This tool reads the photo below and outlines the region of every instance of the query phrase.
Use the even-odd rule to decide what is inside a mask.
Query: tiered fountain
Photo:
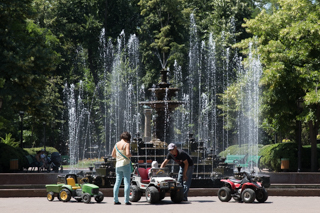
[[[152,140],[159,140],[162,142],[170,143],[171,141],[169,137],[173,135],[172,120],[171,113],[180,105],[185,103],[181,101],[172,100],[173,97],[175,97],[176,93],[180,89],[176,88],[170,88],[171,83],[167,83],[167,78],[168,70],[161,70],[161,81],[157,86],[157,88],[149,88],[150,91],[154,92],[157,100],[151,101],[147,101],[139,102],[140,105],[145,105],[150,107],[155,110],[157,114],[156,118],[156,122],[155,127],[156,125],[155,138]]]

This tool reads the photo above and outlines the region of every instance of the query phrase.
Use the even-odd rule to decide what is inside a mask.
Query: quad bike
[[[103,201],[104,197],[103,193],[100,191],[98,186],[93,184],[87,183],[86,184],[86,179],[81,179],[85,182],[82,184],[78,184],[77,179],[77,175],[73,174],[67,174],[65,177],[65,184],[50,184],[46,185],[47,195],[47,196],[48,201],[53,201],[55,196],[57,196],[60,201],[66,202],[70,201],[71,197],[73,197],[76,201],[80,202],[82,201],[85,203],[90,203],[91,201],[91,197],[94,197],[96,202],[99,203]]]
[[[238,178],[221,179],[222,182],[224,182],[224,186],[219,189],[218,193],[218,197],[220,201],[224,202],[228,202],[232,197],[235,201],[249,203],[253,203],[255,199],[259,202],[261,203],[265,202],[268,198],[268,194],[264,186],[263,187],[263,182],[258,182],[259,178],[257,176],[257,178],[250,174],[246,172],[240,172],[241,168],[242,167],[238,167],[238,173],[234,175]]]
[[[130,193],[129,198],[131,202],[136,202],[140,200],[142,195],[145,194],[147,202],[153,204],[158,202],[164,199],[166,193],[170,191],[171,200],[175,203],[180,203],[183,199],[183,186],[175,179],[169,176],[168,168],[135,168],[132,178],[130,189]],[[151,171],[149,176],[149,170]]]

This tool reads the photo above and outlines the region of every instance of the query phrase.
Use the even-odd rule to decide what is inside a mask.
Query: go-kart
[[[235,201],[249,203],[253,203],[255,199],[259,202],[261,203],[265,202],[268,198],[268,194],[266,190],[263,185],[263,182],[258,182],[259,178],[252,175],[246,172],[240,172],[241,168],[242,167],[238,167],[238,173],[234,176],[238,178],[221,179],[222,182],[224,182],[224,186],[219,189],[218,193],[218,197],[220,201],[224,202],[228,202],[232,197]]]
[[[153,204],[158,202],[165,198],[165,194],[170,191],[171,200],[175,203],[180,203],[183,199],[183,186],[174,178],[170,177],[168,168],[140,168],[136,167],[133,173],[131,182],[129,198],[131,202],[138,202],[143,194],[145,194],[147,202]],[[150,169],[150,174],[148,177],[149,171]]]
[[[100,191],[98,186],[93,184],[87,183],[86,182],[87,179],[83,178],[80,182],[84,182],[82,184],[78,184],[77,177],[77,175],[73,174],[67,174],[65,177],[65,184],[50,184],[46,185],[47,195],[47,200],[49,201],[53,201],[56,195],[60,201],[66,202],[70,201],[71,197],[73,197],[76,201],[80,202],[82,201],[85,203],[90,203],[91,201],[91,197],[94,197],[97,203],[99,203],[103,201],[104,197],[103,193]]]

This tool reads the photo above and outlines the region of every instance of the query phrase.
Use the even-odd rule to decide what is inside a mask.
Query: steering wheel
[[[80,182],[87,183],[89,182],[89,180],[86,176],[85,178],[80,179]]]
[[[156,175],[164,173],[164,170],[160,170],[156,172]]]

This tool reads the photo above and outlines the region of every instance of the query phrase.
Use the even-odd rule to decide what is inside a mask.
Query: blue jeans
[[[183,171],[184,169],[180,166],[179,172],[178,175],[178,181],[183,185],[184,189],[184,199],[182,200],[187,201],[188,193],[189,189],[191,185],[193,170],[193,166],[189,166],[186,174],[187,176],[187,181],[184,182],[183,179]]]
[[[122,180],[123,176],[124,178],[124,193],[125,203],[128,203],[129,201],[130,188],[131,172],[131,165],[129,164],[126,165],[121,167],[116,167],[116,181],[113,189],[114,201],[115,202],[119,202],[118,198],[119,190]]]

